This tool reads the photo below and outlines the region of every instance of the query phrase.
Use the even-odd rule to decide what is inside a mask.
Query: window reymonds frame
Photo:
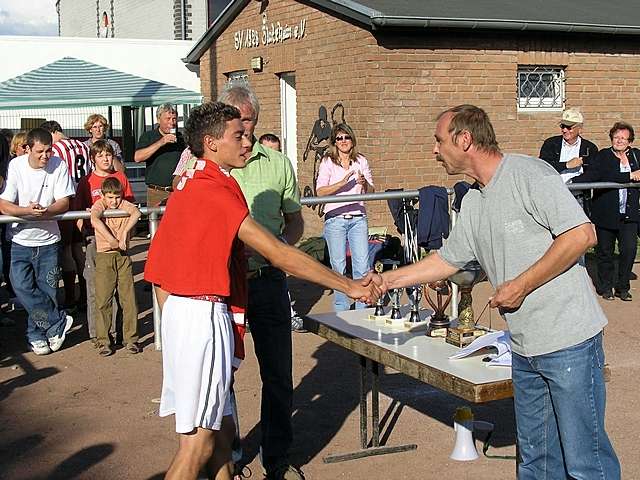
[[[556,66],[542,66],[520,65],[518,68],[517,80],[518,106],[518,110],[536,111],[545,110],[562,110],[565,102],[565,92],[564,88],[565,78],[564,68]]]

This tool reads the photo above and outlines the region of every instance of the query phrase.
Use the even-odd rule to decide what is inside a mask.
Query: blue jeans
[[[59,309],[56,294],[60,275],[59,258],[59,243],[36,247],[27,247],[13,243],[11,251],[11,265],[10,274],[12,285],[18,299],[24,307],[28,314],[27,327],[27,338],[29,342],[40,340],[46,340],[63,333],[66,322],[66,313]]]
[[[344,275],[346,268],[346,248],[348,243],[351,252],[352,278],[357,279],[364,277],[369,270],[368,227],[366,216],[356,217],[347,220],[341,216],[335,216],[326,220],[324,226],[324,236],[329,252],[332,269],[337,272]],[[349,310],[352,301],[342,292],[334,291],[334,306],[336,311]],[[356,309],[365,308],[367,304],[356,302]]]
[[[620,465],[607,434],[604,425],[606,394],[603,377],[604,353],[602,346],[602,332],[594,337],[577,345],[551,353],[532,357],[524,357],[513,353],[512,369],[518,442],[521,459],[518,469],[518,480],[597,479],[620,479]]]

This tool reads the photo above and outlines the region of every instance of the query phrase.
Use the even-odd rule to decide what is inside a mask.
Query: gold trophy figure
[[[385,315],[384,310],[384,299],[385,295],[381,295],[376,302],[374,314],[371,316],[374,320],[377,317],[382,317]],[[374,270],[379,274],[383,273],[384,266],[382,262],[376,261],[374,265]]]
[[[447,314],[444,313],[450,302],[452,294],[448,280],[441,280],[441,281],[430,283],[423,286],[424,292],[424,297],[434,312],[431,316],[429,325],[425,335],[432,337],[444,336],[447,328],[450,324],[450,320]],[[435,302],[429,294],[430,289],[436,292]]]
[[[461,348],[466,346],[478,337],[486,333],[485,330],[479,329],[475,327],[475,320],[472,305],[472,290],[474,285],[486,278],[486,274],[476,262],[448,278],[460,288],[460,300],[458,308],[458,323],[457,327],[447,327],[446,342]]]

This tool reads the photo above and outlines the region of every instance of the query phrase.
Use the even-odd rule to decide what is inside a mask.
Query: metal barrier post
[[[452,295],[450,305],[450,314],[452,319],[456,318],[457,320],[458,314],[458,309],[459,301],[458,297],[459,289],[458,285],[450,281],[452,291]],[[451,231],[456,224],[457,218],[457,212],[452,208],[450,208]],[[449,195],[449,199],[451,199],[451,195]]]
[[[153,319],[154,327],[154,341],[156,350],[158,351],[162,350],[161,325],[161,313],[154,288],[152,286]],[[149,213],[149,230],[151,239],[152,241],[157,230],[159,215],[157,211],[153,211]]]

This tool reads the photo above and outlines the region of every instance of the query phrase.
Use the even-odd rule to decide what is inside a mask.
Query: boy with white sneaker
[[[60,158],[52,156],[52,135],[45,130],[36,127],[27,134],[27,153],[12,160],[8,168],[5,191],[0,195],[0,210],[3,214],[42,220],[36,223],[12,223],[13,236],[12,242],[10,278],[18,299],[28,312],[27,336],[31,349],[39,356],[60,350],[73,321],[72,317],[59,308],[56,295],[60,276],[59,256],[60,234],[57,222],[50,217],[66,212],[69,207],[69,199],[76,193],[66,165]]]

